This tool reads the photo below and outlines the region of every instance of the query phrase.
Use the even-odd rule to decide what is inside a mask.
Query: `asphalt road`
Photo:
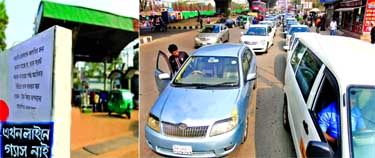
[[[294,147],[291,142],[291,137],[284,129],[282,123],[283,87],[283,80],[286,54],[282,49],[282,45],[285,44],[279,30],[275,38],[274,44],[267,54],[257,55],[258,74],[257,75],[257,90],[253,95],[250,103],[249,137],[245,143],[227,157],[237,157],[241,158],[256,157],[265,158],[274,157],[278,158],[295,157]],[[140,81],[140,111],[139,115],[140,137],[140,158],[159,157],[164,157],[154,153],[148,147],[145,141],[144,128],[149,111],[154,102],[157,98],[159,94],[156,87],[154,76],[154,71],[156,63],[156,58],[158,50],[166,51],[169,44],[173,43],[177,45],[179,49],[190,53],[194,51],[193,40],[197,32],[193,30],[184,32],[171,32],[165,33],[165,37],[160,36],[155,40],[149,43],[144,44],[140,46],[141,52],[139,57],[141,78]],[[242,29],[236,28],[230,29],[230,42],[238,44]]]

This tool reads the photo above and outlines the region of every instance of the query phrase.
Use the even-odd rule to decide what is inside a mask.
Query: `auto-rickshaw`
[[[129,120],[131,117],[131,113],[133,109],[134,106],[132,97],[133,97],[131,92],[129,90],[123,89],[116,89],[118,90],[114,90],[110,91],[109,95],[108,108],[108,113],[110,116],[112,112],[122,115],[123,114],[125,114]]]

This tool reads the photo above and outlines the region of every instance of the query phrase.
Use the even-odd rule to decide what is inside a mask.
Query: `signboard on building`
[[[367,0],[367,2],[364,18],[363,32],[370,32],[371,30],[371,23],[375,24],[375,0]]]

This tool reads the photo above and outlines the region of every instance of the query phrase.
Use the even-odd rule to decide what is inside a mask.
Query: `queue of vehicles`
[[[283,122],[285,129],[291,133],[297,157],[370,157],[375,146],[375,115],[368,109],[375,109],[375,82],[375,75],[364,73],[358,70],[366,66],[366,70],[375,66],[371,60],[375,58],[371,52],[375,47],[361,41],[344,37],[332,37],[310,32],[306,25],[300,25],[295,18],[286,17],[283,22],[277,17],[267,17],[259,24],[252,25],[240,36],[240,44],[221,44],[229,39],[229,28],[223,24],[216,24],[206,25],[195,38],[195,47],[203,46],[192,53],[176,74],[172,75],[171,70],[163,71],[159,65],[162,61],[168,64],[168,56],[160,52],[158,55],[155,73],[155,78],[160,94],[149,113],[145,129],[146,141],[150,149],[159,154],[175,157],[222,157],[232,152],[242,144],[247,139],[249,100],[253,94],[253,90],[256,86],[256,53],[261,52],[267,53],[268,49],[274,44],[274,39],[278,25],[282,24],[286,40],[284,48],[287,52],[287,57],[285,73]],[[337,102],[339,113],[340,133],[336,146],[329,144],[318,122],[319,113],[332,101]],[[361,102],[359,109],[365,119],[366,131],[353,130],[353,118],[349,117],[353,102]],[[354,54],[359,51],[363,57],[358,57]],[[334,60],[341,56],[343,60]],[[338,51],[335,46],[340,46]],[[354,62],[358,64],[349,64]]]

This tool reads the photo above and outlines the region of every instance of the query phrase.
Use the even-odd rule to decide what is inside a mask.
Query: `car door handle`
[[[308,135],[309,133],[308,129],[308,125],[304,119],[303,121],[303,126],[306,134]]]

